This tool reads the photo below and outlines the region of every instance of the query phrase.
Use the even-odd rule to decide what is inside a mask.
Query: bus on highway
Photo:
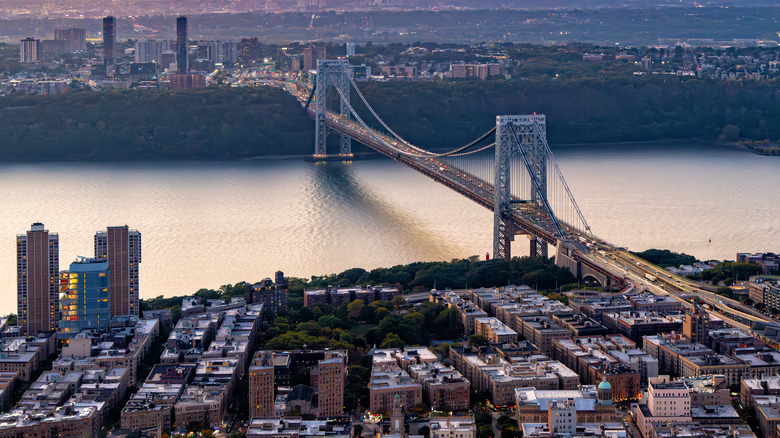
[[[647,280],[649,280],[651,282],[655,282],[657,279],[657,277],[651,274],[647,273],[645,276]]]

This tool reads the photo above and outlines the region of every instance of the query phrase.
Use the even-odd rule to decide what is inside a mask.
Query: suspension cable
[[[365,123],[352,106],[348,99],[346,99],[343,93],[339,88],[340,87],[335,87],[337,91],[348,108],[355,118],[364,129],[373,137],[380,142],[391,148],[396,150],[397,153],[408,156],[420,158],[425,155],[409,153],[411,152],[402,151],[398,149],[385,139],[381,137],[372,129]]]
[[[556,172],[563,187],[575,210],[585,229],[584,231],[593,239],[594,236],[590,227],[586,221],[563,175],[554,157],[551,149],[545,137],[543,139],[543,144],[549,157],[553,164]],[[538,121],[534,121],[537,129],[541,129],[538,125]]]
[[[385,139],[380,137],[374,130],[370,128],[358,114],[349,101],[345,97],[341,90],[337,87],[335,87],[340,96],[350,111],[361,126],[369,132],[369,134],[379,141],[396,150],[396,152],[402,155],[419,158],[434,158],[452,156],[463,156],[468,155],[486,150],[495,145],[495,142],[476,150],[458,154],[456,153],[468,149],[487,138],[491,133],[495,132],[495,128],[469,144],[446,153],[439,154],[431,153],[423,149],[410,145],[409,146],[421,153],[414,153],[400,150]]]
[[[316,89],[316,82],[315,82],[304,106],[304,109],[308,109],[314,97]]]
[[[413,145],[401,137],[390,128],[378,115],[368,102],[364,95],[362,94],[352,76],[350,74],[349,78],[353,87],[363,103],[382,126],[386,130],[401,143],[408,147],[412,148],[429,157],[442,157],[454,155],[466,150],[474,146],[495,133],[496,128],[494,126],[487,132],[468,144],[450,151],[443,153],[433,153]]]
[[[540,183],[533,170],[528,157],[515,131],[514,126],[509,124],[509,128],[521,154],[527,170],[531,177],[532,182],[538,194],[547,213],[552,221],[556,231],[563,241],[565,240],[565,236],[558,221],[551,208],[546,196],[542,191]]]

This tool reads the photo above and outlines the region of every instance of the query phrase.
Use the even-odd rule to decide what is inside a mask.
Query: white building
[[[434,417],[430,419],[430,438],[476,438],[477,432],[475,421],[473,416],[456,416],[452,417]]]

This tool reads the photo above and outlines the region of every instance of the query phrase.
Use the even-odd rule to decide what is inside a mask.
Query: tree
[[[733,290],[729,287],[718,287],[717,292],[718,295],[721,295],[727,298],[733,299],[734,295]]]
[[[468,337],[468,345],[471,347],[477,347],[489,345],[489,343],[488,339],[481,335],[475,334],[473,334]]]
[[[735,141],[739,136],[740,131],[740,127],[736,125],[731,124],[727,124],[723,129],[721,135],[719,136],[719,140],[724,141]]]
[[[418,403],[413,407],[412,411],[415,415],[420,416],[421,416],[429,412],[432,408],[425,403]]]
[[[385,337],[380,346],[382,348],[403,348],[404,344],[400,337],[394,333],[388,333]]]
[[[200,431],[204,429],[206,425],[203,422],[199,421],[189,422],[186,428],[188,432],[196,432]]]
[[[358,320],[361,314],[363,309],[365,306],[362,300],[356,299],[347,306],[347,310],[349,318],[353,320]]]
[[[398,310],[402,308],[402,307],[406,305],[406,299],[401,295],[396,295],[398,296],[393,297],[392,301],[391,301],[395,309]]]

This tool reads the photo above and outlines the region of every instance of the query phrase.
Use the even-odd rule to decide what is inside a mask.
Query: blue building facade
[[[107,261],[85,258],[72,263],[69,270],[60,273],[60,313],[61,317],[59,327],[60,336],[66,338],[72,338],[84,329],[104,329],[111,318],[110,309],[110,272]]]

